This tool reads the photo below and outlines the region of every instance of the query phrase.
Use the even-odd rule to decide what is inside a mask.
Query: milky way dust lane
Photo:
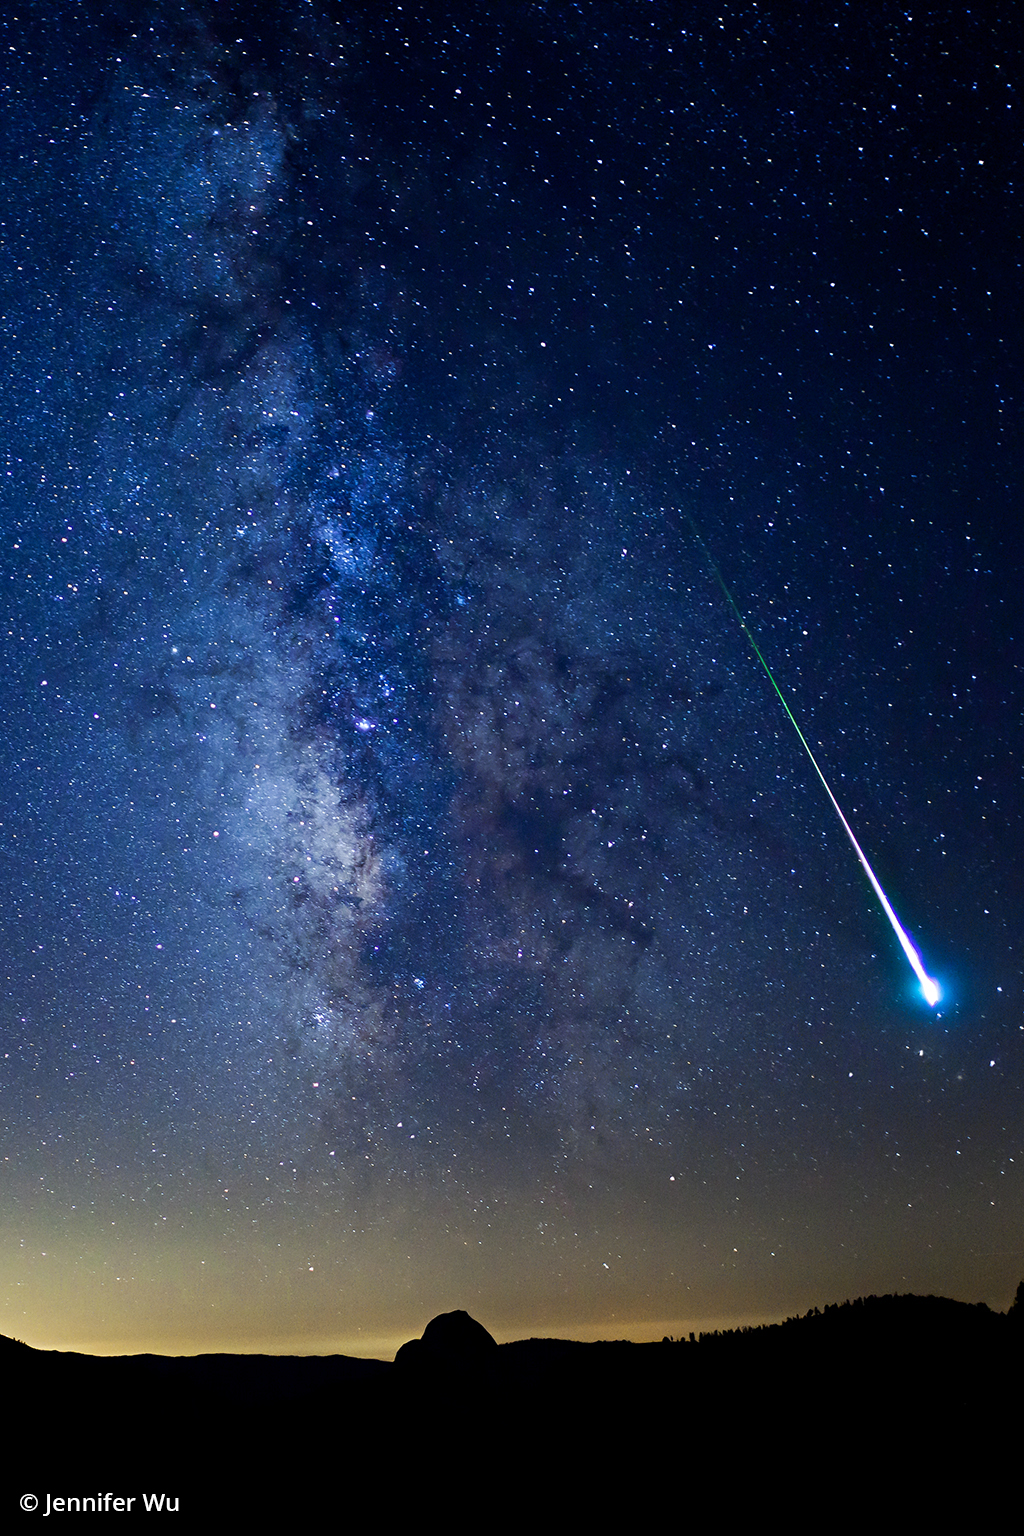
[[[926,973],[921,958],[897,916],[860,845],[763,655],[743,615],[725,582],[694,520],[687,515],[692,531],[707,559],[717,581],[781,703],[836,812],[878,899],[920,984],[922,994],[929,1005],[935,1008],[942,995],[938,983]]]

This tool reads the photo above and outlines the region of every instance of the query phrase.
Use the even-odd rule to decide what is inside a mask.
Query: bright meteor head
[[[937,983],[931,978],[924,974],[921,981],[921,987],[923,995],[930,1006],[934,1007],[940,1001],[942,994],[941,989]]]

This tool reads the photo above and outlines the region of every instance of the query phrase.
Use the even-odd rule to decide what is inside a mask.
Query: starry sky
[[[388,1353],[438,1311],[465,1306],[497,1336],[647,1337],[782,1316],[861,1293],[920,1290],[1006,1307],[1024,1270],[1021,798],[1020,223],[1022,36],[1015,8],[862,4],[181,4],[35,3],[2,18],[1,441],[0,991],[0,1331],[46,1348]],[[788,719],[718,584],[711,555],[943,998],[929,1009]]]

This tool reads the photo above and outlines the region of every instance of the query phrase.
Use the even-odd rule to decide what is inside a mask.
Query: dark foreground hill
[[[296,1520],[351,1515],[361,1505],[403,1519],[442,1508],[460,1524],[505,1512],[596,1513],[606,1530],[653,1508],[666,1491],[675,1507],[692,1493],[734,1518],[783,1506],[825,1518],[855,1508],[919,1520],[923,1509],[980,1517],[1016,1470],[1024,1335],[1020,1306],[1005,1315],[941,1298],[887,1295],[827,1308],[778,1325],[653,1344],[528,1340],[500,1346],[464,1313],[444,1314],[401,1351],[394,1364],[356,1359],[231,1356],[102,1358],[43,1351],[0,1338],[7,1423],[0,1510],[27,1491],[59,1498],[162,1491],[181,1500],[180,1513],[220,1518],[271,1512]]]

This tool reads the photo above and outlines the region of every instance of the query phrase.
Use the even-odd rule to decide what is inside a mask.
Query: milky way
[[[939,23],[891,25],[907,81],[892,139],[888,77],[858,31],[828,43],[820,89],[802,68],[825,47],[809,23],[778,36],[750,15],[688,33],[659,10],[646,34],[605,6],[576,21],[283,7],[265,32],[245,7],[155,8],[149,35],[111,10],[11,37],[5,288],[5,832],[9,1222],[28,1256],[6,1276],[10,1333],[41,1328],[24,1293],[54,1296],[46,1240],[98,1324],[75,1338],[203,1340],[211,1271],[227,1274],[217,1323],[245,1291],[248,1339],[329,1332],[327,1301],[294,1300],[313,1231],[341,1273],[368,1275],[345,1324],[373,1297],[384,1332],[416,1305],[415,1244],[439,1294],[463,1261],[436,1243],[492,1244],[463,1283],[485,1301],[532,1274],[544,1315],[667,1318],[781,1306],[810,1282],[1001,1286],[1018,1265],[1002,1227],[1020,1150],[1004,1114],[1020,1067],[1008,891],[995,821],[1009,816],[1011,743],[986,733],[986,655],[1005,618],[1001,516],[981,517],[1003,452],[988,393],[950,430],[969,388],[947,362],[960,345],[979,390],[1001,360],[1001,184],[994,179],[947,207],[921,161],[940,107],[909,88],[929,76]],[[909,992],[831,818],[691,534],[694,515],[708,531],[867,846],[885,853],[884,882],[963,977],[935,1020]],[[111,1301],[114,1269],[148,1274],[147,1231],[166,1229],[173,1294]],[[1005,131],[987,94],[983,116],[953,115],[959,165]],[[985,278],[963,272],[974,196],[993,229]],[[894,1225],[917,1200],[934,1212],[927,1233]],[[948,1256],[1008,1249],[1004,1273]],[[130,1226],[129,1258],[104,1247],[117,1221]],[[974,1197],[956,1195],[970,1138]],[[979,41],[990,76],[1004,55]]]
[[[664,1099],[663,1077],[686,1078],[671,1050],[672,999],[727,943],[739,898],[709,917],[708,881],[720,887],[739,819],[710,785],[702,738],[722,705],[713,647],[720,621],[691,581],[685,546],[601,458],[546,434],[470,422],[455,453],[441,412],[402,396],[403,332],[391,283],[343,329],[352,298],[289,299],[309,220],[295,218],[298,127],[262,93],[244,106],[202,76],[188,93],[129,89],[88,169],[101,225],[125,229],[102,275],[120,316],[97,368],[108,384],[91,472],[97,504],[84,512],[102,619],[98,640],[116,672],[120,730],[144,759],[150,794],[186,817],[159,816],[172,887],[214,907],[213,939],[253,951],[265,1024],[243,1051],[260,1052],[266,1029],[306,1088],[312,1072],[325,1127],[345,1144],[386,1135],[407,1093],[405,1121],[478,1112],[549,1120],[554,1135],[578,1135],[583,1118],[629,1136],[623,1093]],[[148,394],[160,402],[143,438],[136,407]],[[153,361],[169,358],[155,390]],[[342,194],[338,221],[354,217]]]

